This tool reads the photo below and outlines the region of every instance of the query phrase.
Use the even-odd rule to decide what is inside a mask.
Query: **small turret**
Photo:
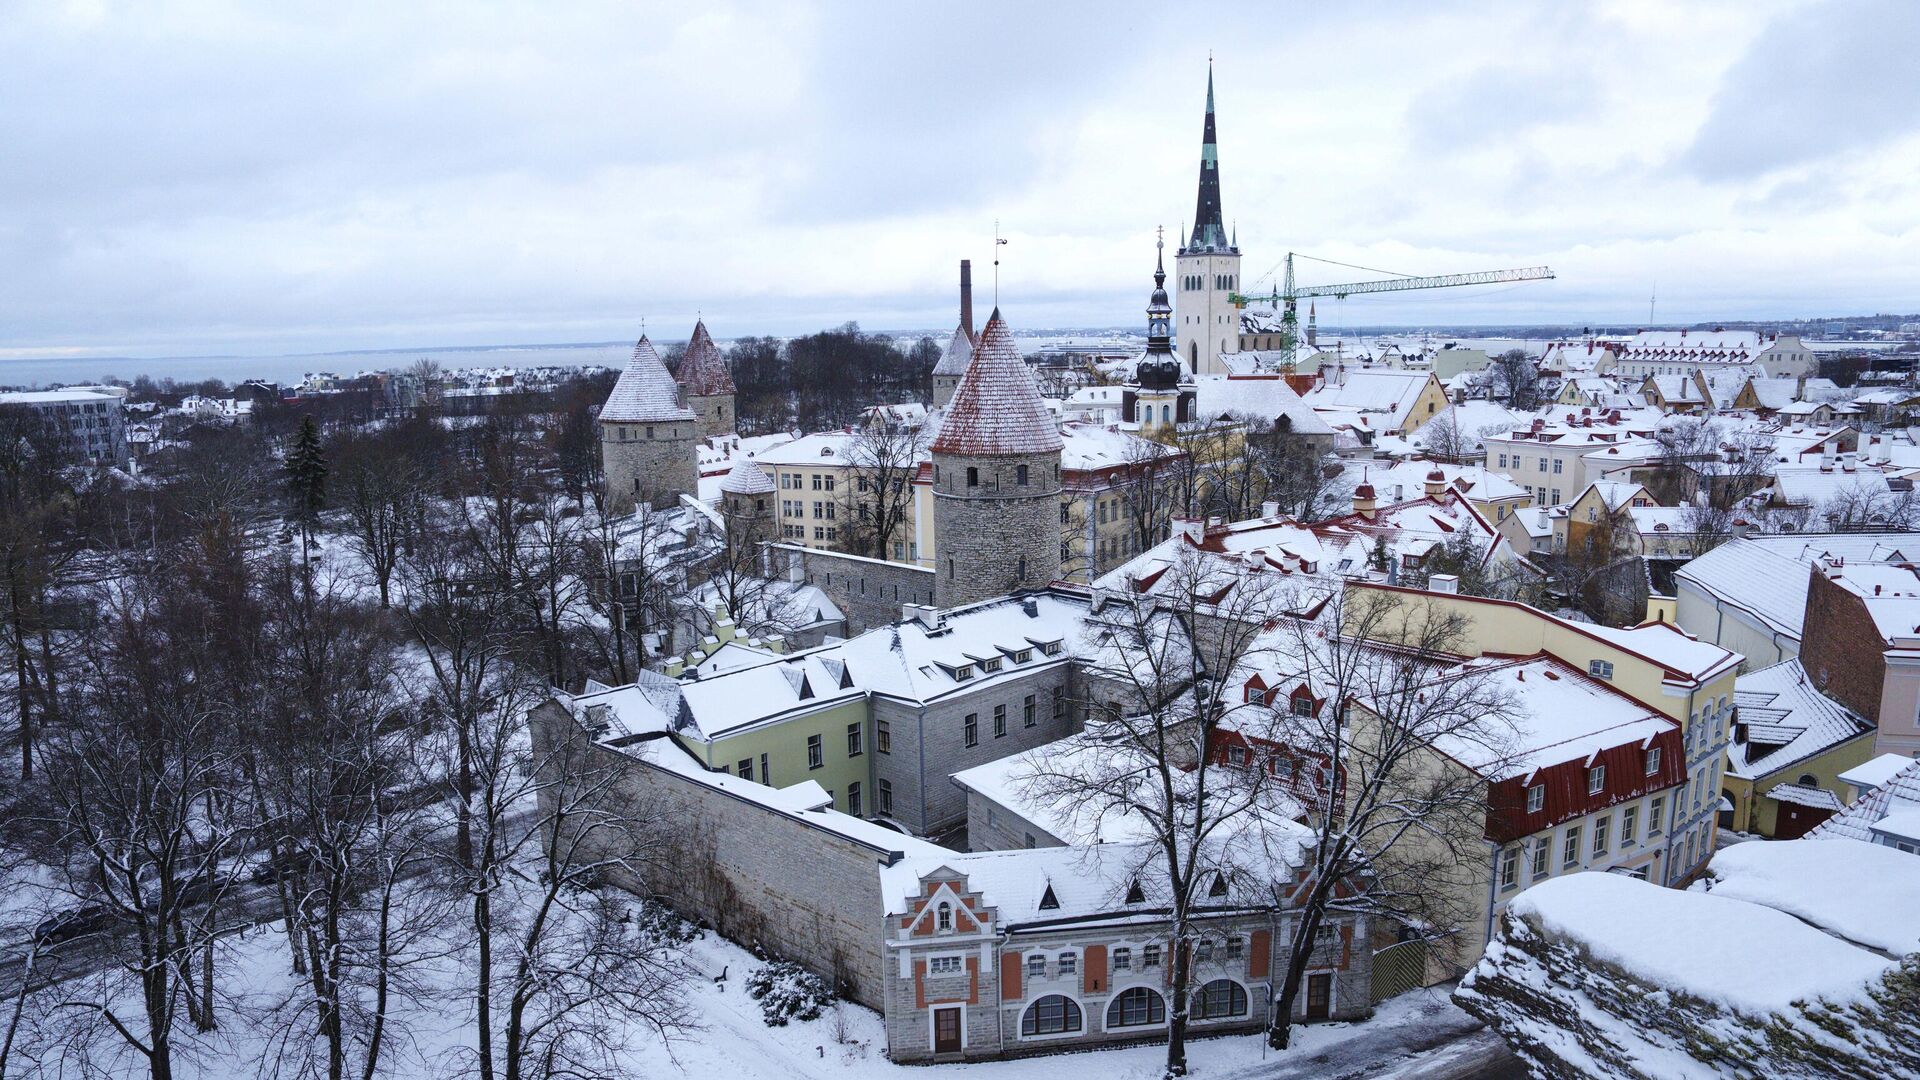
[[[1448,486],[1446,478],[1442,470],[1436,466],[1427,473],[1424,480],[1424,494],[1429,498],[1438,499],[1446,492]]]

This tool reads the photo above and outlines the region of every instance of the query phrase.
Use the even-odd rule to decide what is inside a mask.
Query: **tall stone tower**
[[[753,459],[741,459],[721,482],[720,487],[723,519],[730,530],[737,528],[760,539],[771,539],[774,503],[777,489],[768,474]]]
[[[979,337],[931,447],[935,525],[935,605],[949,607],[1045,586],[1061,575],[1059,514],[1063,441],[1057,422],[1046,408],[1029,369],[997,308]]]
[[[1240,252],[1224,227],[1219,179],[1213,82],[1211,67],[1209,71],[1196,211],[1192,234],[1177,255],[1176,349],[1195,374],[1214,374],[1226,370],[1218,356],[1239,351],[1240,315],[1228,295],[1240,288]]]
[[[697,417],[699,436],[732,435],[736,430],[735,398],[736,388],[721,354],[701,320],[697,322],[676,377],[681,386],[685,388],[686,404]]]
[[[960,266],[960,285],[961,299],[960,322],[932,372],[933,406],[938,409],[945,409],[951,400],[960,380],[967,368],[971,358],[975,335],[972,316],[970,260],[962,260]]]
[[[683,391],[644,334],[636,344],[629,366],[622,372],[599,415],[599,431],[604,475],[610,512],[627,513],[643,500],[657,508],[672,505],[680,495],[697,493],[697,420],[685,403]]]

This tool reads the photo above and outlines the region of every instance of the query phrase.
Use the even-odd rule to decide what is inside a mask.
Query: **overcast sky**
[[[951,326],[957,259],[974,258],[979,292],[991,293],[994,221],[1005,231],[1000,300],[1016,327],[1140,324],[1158,223],[1173,232],[1192,216],[1208,53],[1215,58],[1224,204],[1244,252],[1243,281],[1257,283],[1291,250],[1408,274],[1551,264],[1557,281],[1322,304],[1322,323],[1639,322],[1656,287],[1659,321],[1920,310],[1920,4],[1912,1],[1211,5],[1207,19],[1178,4],[538,4],[515,10],[460,3],[20,4],[0,0],[0,357],[233,353],[631,338],[643,320],[658,338],[684,337],[698,310],[718,336],[802,331],[853,319],[872,329]],[[1302,282],[1352,279],[1356,272],[1302,263]]]

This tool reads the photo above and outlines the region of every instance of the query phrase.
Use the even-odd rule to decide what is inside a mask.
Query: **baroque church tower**
[[[981,333],[932,444],[936,577],[933,602],[942,609],[1046,586],[1061,575],[1060,504],[1063,438],[997,308]]]
[[[1135,369],[1135,388],[1128,417],[1145,429],[1169,427],[1191,419],[1191,390],[1182,395],[1183,365],[1173,350],[1171,331],[1173,313],[1165,287],[1166,274],[1163,261],[1164,240],[1156,242],[1155,286],[1147,305],[1148,337],[1146,350]]]
[[[1220,354],[1239,352],[1240,314],[1228,296],[1240,288],[1240,253],[1223,222],[1217,146],[1213,78],[1209,68],[1196,212],[1191,236],[1177,254],[1176,350],[1196,375],[1225,372]]]

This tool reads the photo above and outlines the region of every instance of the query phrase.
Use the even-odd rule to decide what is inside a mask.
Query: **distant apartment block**
[[[61,452],[86,462],[124,466],[129,462],[122,398],[115,394],[93,390],[62,390],[0,393],[0,409],[25,408],[39,420],[42,431]]]

